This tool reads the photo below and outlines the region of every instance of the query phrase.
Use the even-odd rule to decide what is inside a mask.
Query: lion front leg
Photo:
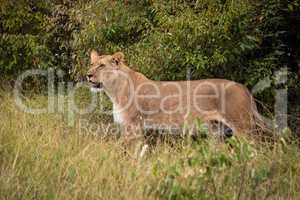
[[[135,159],[139,159],[143,157],[146,153],[147,152],[149,147],[144,141],[144,132],[142,127],[138,124],[125,124],[127,125],[123,125],[123,129],[121,135],[122,143],[123,147],[124,145],[125,153]]]

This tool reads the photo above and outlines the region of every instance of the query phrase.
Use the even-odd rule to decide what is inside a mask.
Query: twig
[[[245,179],[246,170],[247,164],[245,163],[242,170],[241,177],[241,183],[238,193],[237,200],[240,200],[244,185]]]
[[[213,190],[214,200],[218,200],[217,191],[217,190],[214,179],[211,175],[211,183],[212,181]]]

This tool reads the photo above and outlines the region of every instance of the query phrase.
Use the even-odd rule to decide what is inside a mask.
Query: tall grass
[[[212,139],[202,140],[196,143],[188,140],[173,141],[172,145],[163,142],[153,147],[150,153],[142,160],[136,160],[125,154],[119,141],[113,137],[101,137],[82,133],[79,128],[78,118],[74,126],[69,127],[60,113],[33,115],[22,112],[16,107],[12,94],[6,91],[1,91],[0,102],[0,199],[104,199],[247,199],[251,198],[260,199],[298,199],[300,195],[300,152],[297,144],[287,144],[284,139],[275,144],[261,144],[250,139],[234,138],[225,143],[220,143]],[[36,95],[27,100],[32,104],[39,105],[46,103],[46,97]],[[89,120],[89,116],[80,116]],[[103,118],[98,117],[99,124]]]

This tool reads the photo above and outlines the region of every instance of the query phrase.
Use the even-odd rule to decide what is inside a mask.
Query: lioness
[[[177,129],[185,124],[189,127],[194,128],[193,123],[197,117],[204,123],[209,124],[216,121],[221,122],[228,127],[235,133],[250,133],[254,131],[256,127],[256,123],[260,120],[254,100],[247,88],[238,83],[223,79],[211,79],[188,81],[154,81],[149,79],[142,74],[131,69],[124,63],[124,54],[120,52],[110,55],[99,55],[94,49],[91,53],[91,66],[87,74],[87,78],[92,86],[92,90],[99,91],[103,90],[110,98],[113,104],[113,117],[115,122],[120,124],[126,128],[127,132],[130,136],[133,129],[156,129],[173,128]]]

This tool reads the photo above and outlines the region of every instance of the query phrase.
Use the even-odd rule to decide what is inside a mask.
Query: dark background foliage
[[[297,117],[299,117],[300,81],[300,0],[262,0],[258,1],[232,0],[117,0],[0,0],[0,73],[8,78],[18,74],[27,69],[38,68],[44,69],[49,68],[61,69],[65,71],[66,79],[76,81],[85,73],[88,63],[90,49],[94,49],[107,54],[122,50],[126,55],[127,63],[135,69],[156,80],[185,80],[188,74],[194,79],[200,79],[214,77],[230,79],[245,84],[250,90],[261,80],[269,76],[272,82],[270,87],[255,94],[255,97],[266,104],[271,111],[274,100],[275,89],[288,87],[290,123],[295,126]],[[288,69],[288,82],[284,85],[276,85],[273,79],[275,72],[285,67]]]

